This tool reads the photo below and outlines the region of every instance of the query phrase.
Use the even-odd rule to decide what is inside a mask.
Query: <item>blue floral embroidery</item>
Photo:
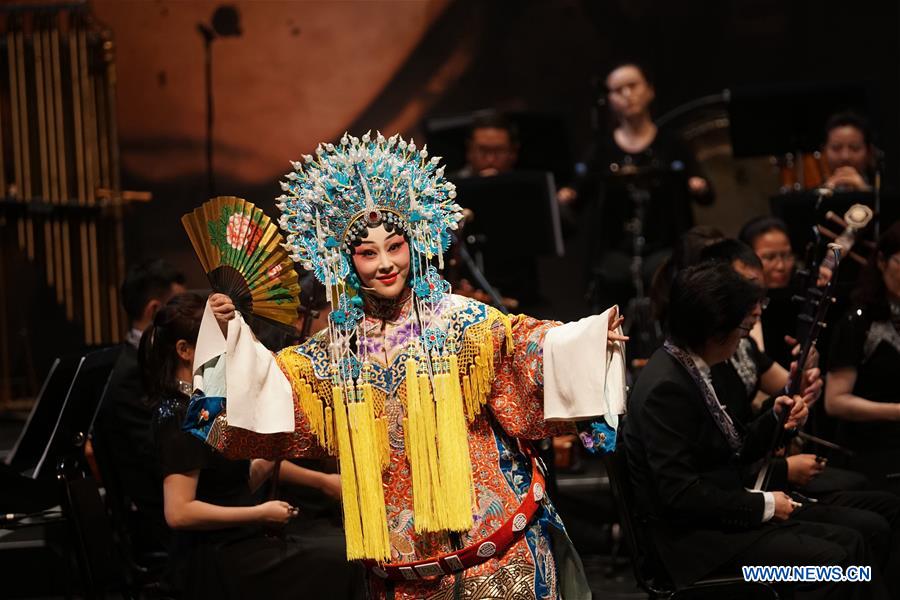
[[[616,444],[616,431],[603,421],[590,422],[590,427],[579,425],[579,436],[585,448],[593,454],[608,453],[614,451]]]
[[[207,396],[197,393],[192,396],[185,414],[185,418],[181,429],[206,442],[210,430],[214,421],[222,412],[225,408],[225,398]]]
[[[425,330],[423,338],[425,347],[429,351],[434,350],[439,352],[443,349],[447,334],[444,330],[436,328],[429,328]]]
[[[355,380],[360,376],[361,368],[360,362],[356,357],[351,355],[344,358],[339,365],[339,372],[342,379],[351,378]]]
[[[347,295],[344,294],[340,296],[338,307],[330,313],[329,318],[339,330],[347,332],[355,329],[364,315],[363,311],[351,302]]]
[[[419,277],[413,278],[412,283],[413,290],[417,297],[427,302],[438,303],[444,295],[449,293],[450,289],[449,283],[441,277],[434,265],[430,265],[423,276]]]
[[[448,296],[435,309],[436,313],[445,323],[442,327],[446,334],[445,346],[450,349],[460,348],[466,331],[469,327],[482,322],[488,317],[488,307],[483,304],[456,296]],[[290,350],[308,358],[311,362],[317,379],[328,380],[331,376],[328,349],[328,332],[324,329],[302,344]],[[388,394],[395,392],[405,379],[405,362],[410,355],[404,350],[395,357],[390,367],[385,368],[373,361],[369,363],[372,369],[372,385]],[[403,334],[418,337],[418,325],[414,325],[407,330],[406,326],[399,328],[387,341],[393,346],[402,345],[399,341]],[[380,354],[383,348],[380,340],[364,338],[372,343],[364,347],[368,354]]]

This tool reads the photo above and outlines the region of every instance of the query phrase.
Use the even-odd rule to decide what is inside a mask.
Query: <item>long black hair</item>
[[[887,291],[884,281],[884,275],[879,265],[879,260],[887,261],[900,251],[900,222],[897,222],[885,231],[879,238],[875,249],[872,253],[867,264],[860,277],[854,299],[860,306],[866,309],[869,318],[874,321],[884,321],[890,319],[890,310]]]
[[[172,297],[156,314],[153,323],[143,332],[138,353],[142,376],[149,401],[154,404],[165,398],[170,398],[180,393],[176,377],[176,371],[179,360],[176,350],[176,345],[179,340],[184,340],[193,345],[197,340],[206,299],[196,293],[184,293]]]

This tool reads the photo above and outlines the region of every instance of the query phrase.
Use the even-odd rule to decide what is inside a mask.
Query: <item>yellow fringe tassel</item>
[[[327,454],[334,455],[336,454],[334,446],[335,437],[334,436],[334,429],[333,410],[331,406],[326,406],[324,410],[325,426],[325,447]]]
[[[468,531],[472,526],[472,468],[469,452],[467,423],[460,391],[457,358],[455,354],[449,357],[440,359],[442,372],[434,377],[439,395],[437,401],[437,436],[442,493],[439,499],[444,505],[445,516],[444,529],[455,531]]]
[[[413,500],[414,520],[417,531],[431,531],[434,526],[432,515],[433,511],[430,492],[431,486],[431,474],[425,447],[429,443],[422,425],[424,420],[419,395],[417,365],[415,359],[407,359],[406,364],[406,376],[405,380],[407,403],[407,416],[404,420],[404,427],[407,456],[410,462],[413,488]]]
[[[363,535],[359,505],[359,493],[351,442],[349,422],[341,388],[334,385],[332,389],[334,412],[340,462],[343,513],[347,556],[348,560],[355,560],[367,557],[363,541]]]
[[[430,471],[429,491],[431,498],[430,504],[432,509],[430,517],[433,529],[427,531],[439,531],[444,529],[447,518],[446,509],[440,477],[438,451],[436,443],[437,435],[435,409],[435,404],[431,382],[427,374],[421,372],[418,376],[421,415],[419,429],[420,439],[425,442],[424,447],[428,467]],[[411,426],[416,429],[417,425],[413,423]]]
[[[391,555],[381,469],[382,458],[377,442],[377,435],[373,410],[374,401],[371,384],[357,385],[357,402],[351,403],[348,407],[353,438],[353,459],[357,474],[359,494],[358,498],[363,532],[363,540],[366,557],[381,561],[389,559]]]
[[[381,453],[381,460],[383,469],[389,466],[391,459],[391,452],[389,440],[387,418],[383,416],[375,419],[378,446]]]

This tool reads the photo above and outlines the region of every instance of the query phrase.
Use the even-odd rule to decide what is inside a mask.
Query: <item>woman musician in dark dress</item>
[[[598,187],[599,204],[594,220],[600,228],[593,237],[597,241],[591,253],[596,290],[611,300],[622,303],[633,295],[630,269],[633,255],[636,217],[640,217],[640,234],[644,239],[642,276],[646,285],[682,234],[693,225],[692,202],[709,205],[714,198],[709,182],[700,175],[692,153],[678,137],[667,131],[658,129],[651,116],[650,106],[655,97],[655,90],[645,70],[635,63],[627,62],[612,69],[606,79],[607,101],[615,126],[611,134],[598,140],[591,166],[591,174]],[[647,193],[639,210],[629,186]]]
[[[337,527],[330,534],[316,523],[304,522],[302,537],[279,530],[299,516],[300,509],[280,500],[261,501],[257,491],[273,472],[273,462],[261,460],[228,460],[182,428],[193,387],[191,383],[194,349],[206,300],[197,294],[183,294],[173,297],[158,313],[141,339],[139,356],[148,394],[156,409],[154,432],[163,479],[165,522],[175,531],[167,580],[174,596],[189,598],[286,598],[319,597],[319,593],[338,598],[362,598],[362,577],[344,559],[343,534]],[[282,482],[328,490],[339,486],[338,476],[316,472],[285,462],[280,469]]]
[[[838,442],[856,452],[847,465],[865,473],[882,486],[900,492],[900,419],[900,393],[895,376],[900,368],[900,222],[891,227],[881,236],[865,270],[861,276],[855,303],[838,325],[832,340],[826,387],[825,406],[828,414],[840,420]]]

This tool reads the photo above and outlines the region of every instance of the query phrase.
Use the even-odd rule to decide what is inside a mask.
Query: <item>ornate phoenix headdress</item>
[[[294,260],[299,262],[330,290],[337,328],[346,331],[354,329],[363,314],[358,309],[362,304],[359,281],[352,267],[351,254],[353,241],[365,235],[366,229],[383,223],[388,229],[397,228],[405,233],[410,243],[412,268],[411,285],[419,300],[435,302],[447,288],[429,262],[435,256],[442,267],[442,255],[450,246],[450,230],[456,229],[463,211],[455,201],[455,186],[443,178],[444,167],[438,167],[440,156],[429,159],[426,147],[418,150],[414,142],[407,143],[396,134],[387,140],[378,132],[373,140],[368,132],[361,139],[344,134],[338,145],[329,144],[318,145],[315,156],[305,155],[302,162],[292,162],[294,169],[281,184],[284,194],[278,198],[278,206],[282,213],[280,224],[287,233],[286,247]]]

